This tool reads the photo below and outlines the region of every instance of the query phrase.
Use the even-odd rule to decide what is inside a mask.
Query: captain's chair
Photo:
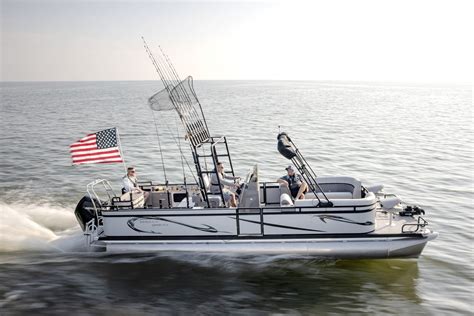
[[[240,197],[240,201],[239,208],[256,208],[260,207],[260,192],[258,176],[258,167],[256,164],[247,175],[244,184],[242,192]]]
[[[206,190],[206,192],[209,192],[210,188],[210,184],[211,184],[210,180],[207,174],[203,174],[202,177],[204,186]]]
[[[206,174],[202,174],[203,183],[206,190],[207,195],[209,202],[211,208],[214,208],[221,207],[223,203],[222,204],[222,199],[220,195],[214,194],[213,195],[210,191],[210,188],[211,182],[208,175]]]

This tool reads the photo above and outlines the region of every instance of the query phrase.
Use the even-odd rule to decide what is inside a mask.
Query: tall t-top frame
[[[150,48],[142,36],[144,47],[164,86],[164,88],[148,99],[152,111],[161,111],[174,110],[176,111],[185,130],[185,139],[189,142],[193,155],[193,159],[198,177],[199,181],[199,186],[203,197],[208,207],[211,207],[210,196],[220,196],[221,205],[225,203],[224,196],[221,187],[220,177],[216,175],[217,183],[219,189],[217,193],[212,193],[209,190],[209,184],[213,174],[217,174],[217,163],[227,159],[230,170],[225,172],[235,176],[226,136],[212,137],[210,134],[204,113],[202,107],[193,87],[193,78],[189,76],[183,80],[181,80],[174,66],[167,55],[163,51],[160,46],[158,54],[153,54]]]

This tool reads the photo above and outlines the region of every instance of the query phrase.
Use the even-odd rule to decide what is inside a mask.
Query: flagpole
[[[114,128],[116,129],[117,141],[120,153],[122,157],[123,166],[124,166],[125,173],[127,176],[127,168],[125,158],[123,154],[120,138],[118,128],[116,127]]]

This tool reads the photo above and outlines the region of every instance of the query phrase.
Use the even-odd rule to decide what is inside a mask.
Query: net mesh
[[[169,85],[164,89],[150,97],[148,101],[152,110],[159,111],[176,110],[186,130],[186,138],[195,146],[197,146],[208,140],[210,136],[201,108],[201,106],[194,91],[192,77],[189,76],[175,86]]]
[[[163,88],[165,89],[161,90],[152,96],[148,99],[148,103],[150,107],[153,111],[167,111],[172,110],[175,108],[169,96],[168,89],[169,88]]]

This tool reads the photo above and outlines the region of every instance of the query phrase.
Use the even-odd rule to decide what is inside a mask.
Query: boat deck
[[[426,223],[423,219],[420,220],[416,218],[409,216],[401,216],[392,212],[377,211],[375,217],[375,229],[373,234],[390,235],[405,233],[420,233],[420,229],[424,227]]]

